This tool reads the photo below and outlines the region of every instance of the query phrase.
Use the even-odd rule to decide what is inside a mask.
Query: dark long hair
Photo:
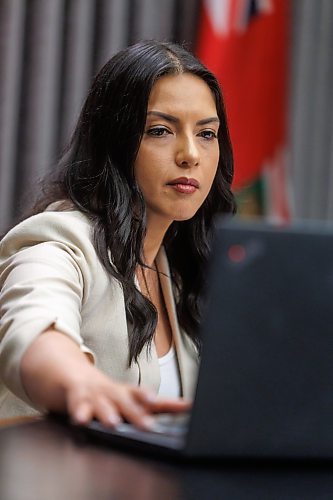
[[[190,73],[200,77],[210,88],[214,96],[220,124],[218,136],[220,155],[217,173],[208,197],[192,219],[171,224],[165,236],[164,243],[171,269],[173,283],[177,291],[177,308],[179,323],[199,348],[198,328],[200,319],[199,297],[204,281],[204,268],[210,252],[210,235],[213,217],[218,212],[227,213],[235,211],[234,199],[230,189],[233,176],[233,157],[222,96],[217,80],[191,53],[176,44],[153,41],[143,41],[123,50],[110,59],[96,76],[84,105],[71,141],[59,164],[55,179],[47,181],[44,195],[35,208],[35,213],[42,210],[54,200],[67,200],[76,208],[87,215],[92,222],[94,243],[98,255],[107,273],[119,280],[124,292],[127,319],[131,324],[129,340],[129,365],[136,360],[145,345],[151,345],[157,321],[157,312],[153,304],[139,292],[135,285],[134,279],[138,264],[142,264],[143,243],[146,231],[146,216],[144,199],[134,176],[134,164],[144,130],[149,96],[155,82],[164,75]]]

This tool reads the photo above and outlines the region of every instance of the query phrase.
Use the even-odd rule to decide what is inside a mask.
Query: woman
[[[197,333],[200,319],[199,298],[204,279],[204,269],[209,253],[209,236],[214,214],[234,212],[234,201],[230,189],[233,172],[232,153],[221,95],[216,79],[196,58],[178,45],[151,41],[139,43],[115,55],[98,74],[89,93],[69,147],[31,216],[7,233],[1,244],[0,275],[1,293],[0,416],[30,414],[34,411],[67,411],[75,423],[86,423],[93,417],[112,427],[125,419],[142,428],[152,426],[152,414],[165,411],[178,412],[188,409],[195,384],[200,340]]]

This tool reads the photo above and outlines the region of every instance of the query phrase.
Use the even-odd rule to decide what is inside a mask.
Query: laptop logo
[[[234,244],[229,247],[228,252],[228,258],[232,263],[237,264],[243,262],[246,257],[246,251],[243,245],[238,244]]]
[[[247,265],[250,263],[259,259],[262,259],[266,252],[266,248],[262,241],[258,238],[254,238],[249,240],[245,244],[239,243],[234,243],[229,246],[227,252],[227,256],[228,260],[231,265]]]

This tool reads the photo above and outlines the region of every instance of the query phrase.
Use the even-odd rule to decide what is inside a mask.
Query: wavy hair
[[[143,244],[146,232],[146,212],[144,200],[134,175],[134,164],[144,131],[149,97],[154,83],[163,76],[190,73],[199,77],[208,85],[214,96],[220,124],[218,135],[220,154],[217,172],[210,193],[203,204],[192,219],[179,222],[173,222],[165,235],[164,244],[169,261],[173,283],[176,290],[178,323],[200,349],[198,330],[200,320],[199,297],[203,289],[205,268],[210,251],[210,235],[214,216],[218,213],[232,213],[236,210],[231,187],[233,172],[233,158],[224,105],[219,85],[215,77],[190,53],[179,45],[167,42],[143,41],[121,51],[109,60],[96,76],[83,107],[71,140],[59,163],[55,178],[46,182],[43,196],[35,206],[34,213],[43,210],[50,203],[57,200],[67,200],[76,208],[88,216],[93,226],[93,240],[97,254],[107,273],[117,279],[123,288],[127,318],[132,327],[129,334],[129,365],[136,360],[144,347],[151,346],[157,322],[157,312],[154,306],[135,286],[135,273],[138,265],[142,265]]]

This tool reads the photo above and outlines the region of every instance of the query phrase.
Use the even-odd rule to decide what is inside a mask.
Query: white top
[[[180,378],[177,358],[175,350],[173,344],[169,351],[165,355],[158,359],[160,370],[160,381],[161,379],[159,390],[158,392],[159,396],[170,397],[179,397],[181,393],[180,382]]]

